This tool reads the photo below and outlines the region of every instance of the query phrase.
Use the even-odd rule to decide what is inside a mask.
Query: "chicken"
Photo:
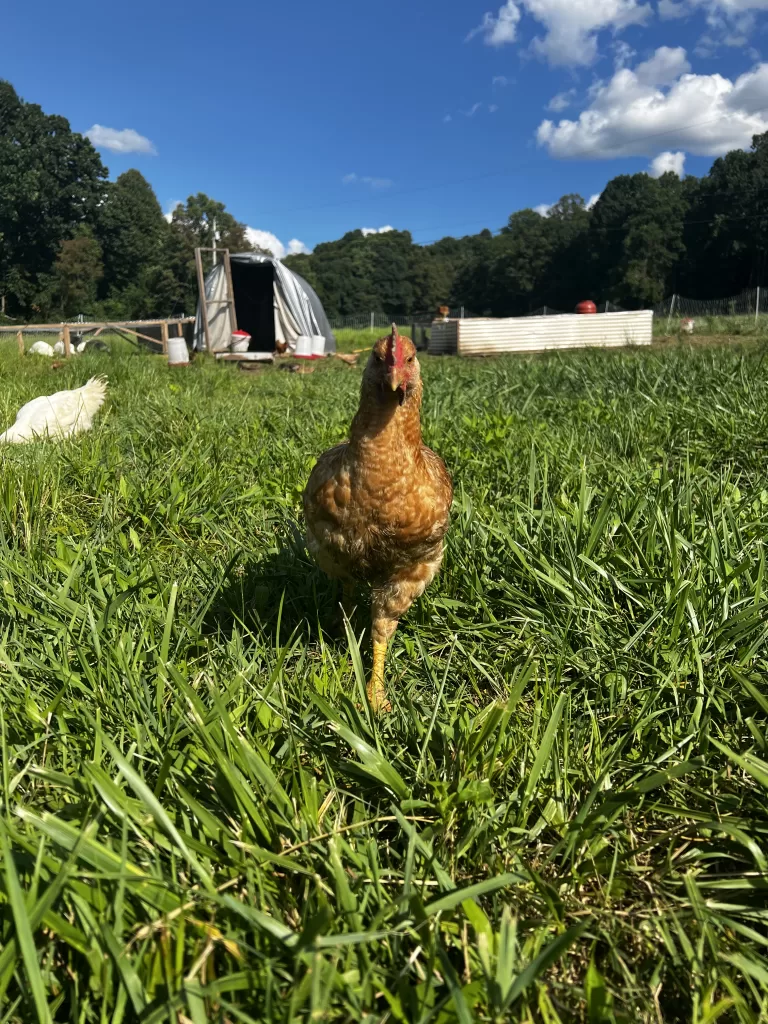
[[[58,439],[71,436],[90,429],[96,414],[105,401],[107,382],[104,377],[92,377],[83,387],[73,390],[61,391],[49,396],[38,397],[23,406],[17,414],[15,423],[0,436],[0,442],[17,443],[47,436]]]
[[[452,481],[442,460],[422,443],[420,416],[422,385],[415,347],[409,338],[400,336],[394,323],[390,335],[376,342],[364,370],[359,407],[351,426],[349,441],[328,450],[319,459],[310,476],[303,499],[308,548],[320,567],[329,575],[344,582],[344,610],[349,615],[355,584],[362,581],[372,586],[372,625],[373,667],[366,694],[375,711],[389,710],[384,681],[385,652],[399,620],[434,578],[441,565],[452,497]]]
[[[28,354],[35,355],[42,355],[51,358],[53,358],[55,354],[54,347],[43,341],[37,341],[32,345],[28,351]]]

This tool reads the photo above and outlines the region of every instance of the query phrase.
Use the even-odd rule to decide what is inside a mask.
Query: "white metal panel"
[[[457,340],[456,351],[461,355],[480,355],[590,347],[618,347],[632,345],[646,345],[651,343],[653,314],[651,310],[598,314],[569,314],[498,319],[488,318],[467,319],[452,322],[457,326]]]
[[[449,321],[434,321],[431,326],[430,337],[427,350],[429,355],[444,354],[456,354],[458,335],[456,319]]]

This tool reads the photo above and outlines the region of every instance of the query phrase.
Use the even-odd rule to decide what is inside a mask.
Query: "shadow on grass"
[[[236,626],[257,634],[270,636],[279,644],[285,644],[292,635],[302,636],[306,643],[318,642],[322,635],[325,642],[341,641],[346,646],[345,632],[340,607],[342,591],[340,583],[327,577],[312,561],[303,543],[303,539],[296,531],[278,552],[250,559],[235,558],[230,565],[201,623],[201,632],[206,635],[230,636]],[[366,612],[364,606],[355,613],[354,621],[356,628]]]

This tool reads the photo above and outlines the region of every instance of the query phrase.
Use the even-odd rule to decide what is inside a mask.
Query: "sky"
[[[495,0],[392,0],[385,5],[349,0],[310,2],[135,0],[129,4],[42,1],[5,6],[0,71],[24,99],[65,117],[96,144],[112,178],[134,166],[151,182],[165,211],[199,190],[218,200],[251,229],[251,238],[277,254],[309,250],[350,230],[408,229],[419,243],[501,227],[513,211],[530,206],[543,212],[563,194],[577,192],[589,202],[619,172],[704,174],[717,156],[737,147],[748,148],[753,134],[768,131],[768,0]]]

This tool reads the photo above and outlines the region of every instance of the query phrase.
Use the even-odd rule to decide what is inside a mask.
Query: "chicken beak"
[[[401,371],[395,366],[391,366],[388,371],[387,375],[387,379],[393,393],[401,386]]]

